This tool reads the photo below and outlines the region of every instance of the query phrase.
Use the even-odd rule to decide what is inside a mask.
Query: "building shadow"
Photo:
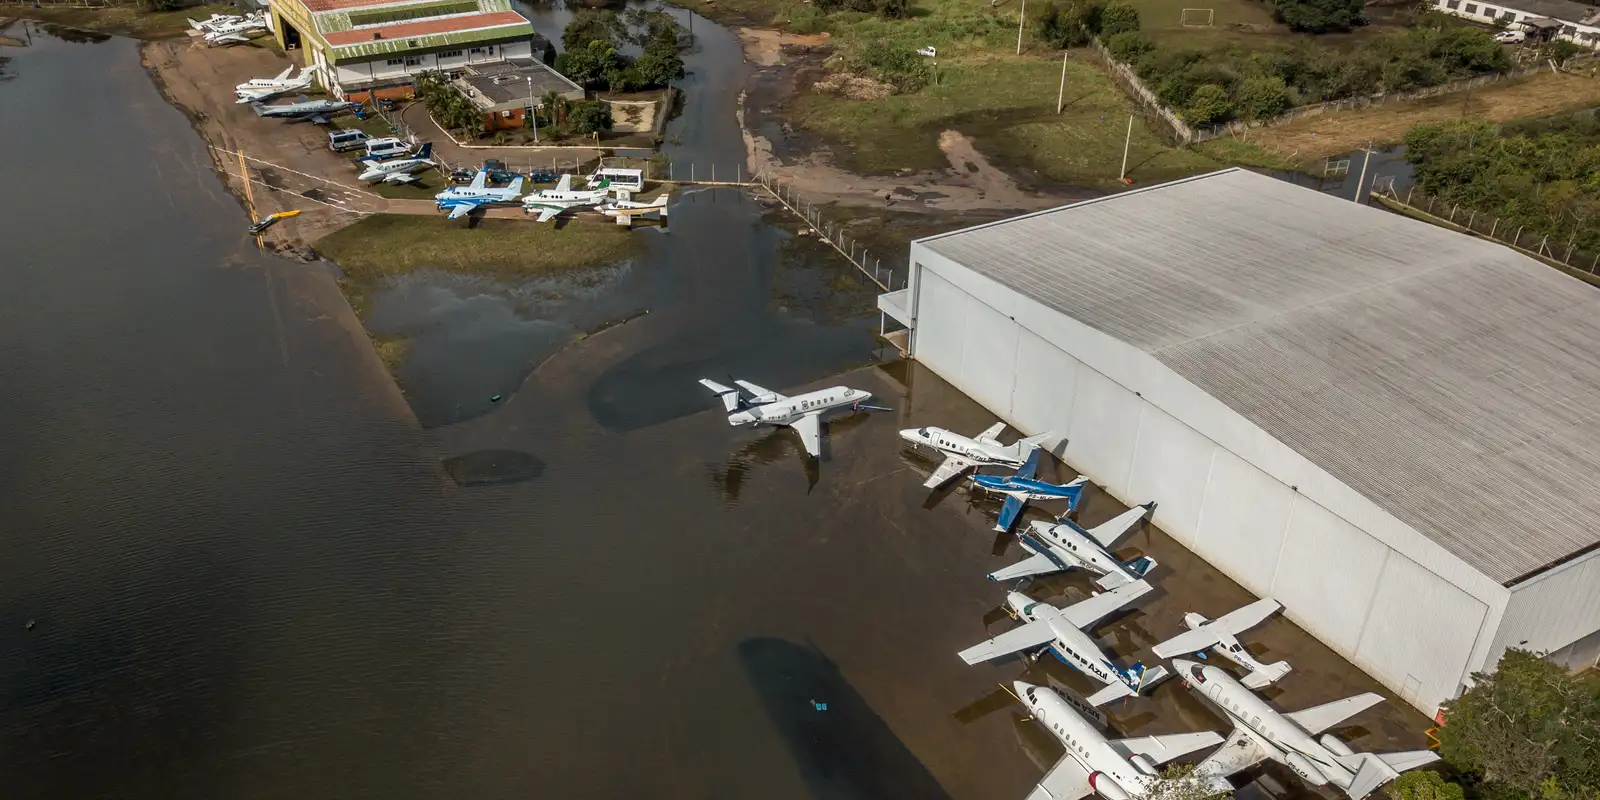
[[[837,666],[815,647],[775,638],[754,638],[741,641],[737,647],[740,663],[792,755],[809,795],[818,800],[883,800],[891,798],[946,800],[950,797],[934,777],[842,675]]]

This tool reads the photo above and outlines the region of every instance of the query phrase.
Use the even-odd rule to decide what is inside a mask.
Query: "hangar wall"
[[[1373,509],[1346,502],[1337,514],[1313,492],[1352,491],[1319,470],[1313,475],[1260,439],[1285,447],[1142,352],[1077,323],[1040,334],[1048,315],[1063,316],[913,243],[915,324],[910,346],[912,356],[1022,432],[1056,434],[1054,452],[1126,504],[1156,501],[1155,524],[1257,595],[1279,599],[1291,619],[1427,714],[1458,693],[1467,674],[1480,666],[1506,601],[1506,590],[1477,574],[1470,593],[1455,584],[1465,565],[1425,566],[1395,550],[1363,523],[1375,517]],[[1176,382],[1208,399],[1214,426],[1239,442],[1229,448],[1145,398]],[[1305,476],[1295,488],[1257,465],[1276,470],[1299,469]],[[1202,398],[1189,396],[1186,406],[1204,405]],[[1390,530],[1400,523],[1382,513]],[[1423,547],[1422,552],[1436,562],[1438,554]]]
[[[1600,650],[1600,640],[1589,642],[1600,629],[1600,550],[1596,550],[1546,571],[1512,587],[1504,618],[1492,647],[1488,664],[1497,663],[1501,653],[1509,646],[1554,654],[1557,662],[1574,669],[1593,665]],[[1585,646],[1569,647],[1581,641]]]

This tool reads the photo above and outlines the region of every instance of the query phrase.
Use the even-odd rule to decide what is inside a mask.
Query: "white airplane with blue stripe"
[[[733,381],[737,389],[706,379],[700,379],[700,383],[715,393],[723,402],[731,426],[788,426],[797,432],[808,455],[814,459],[821,456],[821,427],[823,414],[839,410],[855,411],[860,410],[886,411],[890,409],[865,404],[872,398],[871,392],[839,386],[790,397],[742,380]]]
[[[930,449],[945,456],[943,462],[924,483],[925,488],[933,489],[943,485],[967,469],[986,466],[1022,467],[1030,453],[1052,435],[1048,432],[1031,437],[1025,437],[1009,445],[1002,444],[997,438],[1007,425],[1000,421],[974,437],[967,437],[942,428],[926,427],[899,431],[901,438],[916,447]]]
[[[1265,665],[1259,661],[1236,639],[1237,635],[1254,627],[1282,608],[1278,602],[1269,598],[1259,600],[1213,620],[1194,612],[1184,614],[1184,624],[1189,630],[1154,646],[1151,651],[1157,656],[1168,659],[1193,653],[1205,658],[1205,651],[1209,650],[1250,671],[1241,683],[1249,689],[1261,689],[1283,677],[1292,670],[1287,660]]]
[[[481,207],[499,204],[515,203],[521,194],[524,178],[519,175],[505,188],[491,188],[487,186],[488,172],[480,168],[469,185],[464,187],[453,187],[439,193],[435,197],[438,210],[449,210],[448,219],[456,219],[464,216]]]
[[[1169,674],[1162,666],[1147,668],[1141,663],[1125,670],[1115,665],[1084,630],[1153,589],[1147,582],[1135,581],[1063,608],[1057,608],[1015,591],[1008,593],[1007,603],[1011,611],[1026,623],[1021,626],[959,653],[959,657],[969,665],[1043,646],[1063,663],[1107,686],[1086,699],[1094,707],[1122,697],[1137,695],[1144,687],[1153,685]]]
[[[1082,476],[1067,484],[1055,484],[1035,479],[1041,452],[1035,447],[1030,453],[1026,461],[1014,474],[1007,476],[974,474],[971,479],[976,487],[987,492],[1002,494],[1007,496],[994,528],[997,532],[1009,532],[1030,500],[1067,500],[1068,506],[1062,516],[1069,514],[1077,508],[1088,479]]]
[[[1017,539],[1022,548],[1033,555],[1013,565],[989,574],[991,580],[1006,581],[1081,568],[1101,576],[1095,582],[1103,589],[1113,589],[1125,584],[1141,580],[1158,562],[1145,555],[1125,562],[1112,555],[1109,548],[1154,510],[1155,503],[1142,506],[1136,506],[1100,525],[1087,529],[1070,520],[1062,519],[1055,523],[1036,521],[1017,534]]]

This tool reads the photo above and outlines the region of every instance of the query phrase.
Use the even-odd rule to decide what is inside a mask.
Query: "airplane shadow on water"
[[[842,675],[837,666],[815,647],[775,638],[752,638],[739,642],[737,649],[742,667],[794,759],[808,793],[819,800],[882,800],[889,797],[922,800],[949,800],[949,796],[934,777]]]
[[[708,468],[712,486],[721,493],[726,509],[739,505],[744,483],[758,466],[780,462],[800,461],[807,481],[807,494],[811,493],[818,484],[831,454],[831,437],[843,434],[864,423],[871,412],[861,411],[848,415],[828,418],[823,428],[821,459],[813,459],[806,453],[797,434],[786,427],[767,428],[755,439],[730,456],[725,464]]]

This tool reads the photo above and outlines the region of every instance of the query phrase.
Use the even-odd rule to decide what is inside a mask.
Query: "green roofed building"
[[[553,54],[553,48],[507,0],[269,0],[276,38],[286,52],[300,51],[303,64],[314,68],[328,92],[347,99],[408,94],[414,74],[431,70],[459,72],[471,65],[509,61],[541,62]]]

